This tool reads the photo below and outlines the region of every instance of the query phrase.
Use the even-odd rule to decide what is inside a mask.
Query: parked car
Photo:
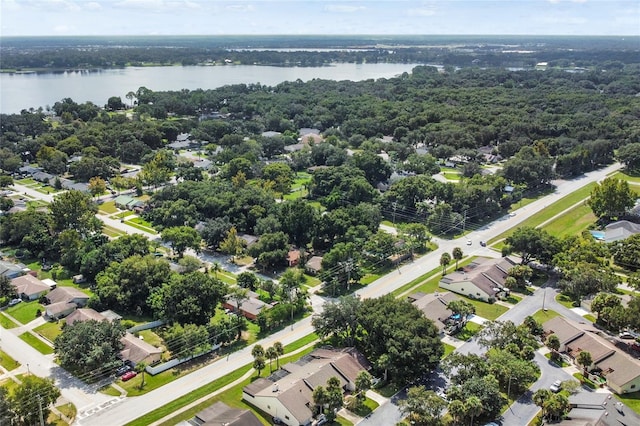
[[[467,239],[466,244],[467,245],[472,245],[472,241],[469,239]]]
[[[134,371],[129,371],[127,372],[121,376],[122,382],[127,381],[137,376],[137,373]]]
[[[635,337],[630,332],[626,331],[619,333],[619,338],[624,339],[634,339]]]
[[[9,302],[9,306],[14,306],[22,302],[22,299],[16,298],[17,299],[13,299]]]
[[[560,380],[556,380],[550,387],[550,390],[555,393],[559,392],[561,389],[562,383]]]
[[[121,376],[130,371],[132,369],[127,365],[123,365],[118,368],[115,373],[117,377],[118,376]]]
[[[487,245],[485,241],[480,241],[480,243],[479,243],[482,247],[486,247],[486,245]]]

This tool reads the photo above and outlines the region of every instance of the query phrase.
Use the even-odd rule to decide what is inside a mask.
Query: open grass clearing
[[[348,410],[360,417],[365,417],[373,412],[379,405],[377,402],[367,397],[363,403],[358,407],[354,410]]]
[[[156,230],[149,226],[145,226],[140,224],[135,221],[139,220],[147,224],[149,223],[143,220],[144,219],[137,218],[133,218],[131,219],[127,220],[126,219],[124,223],[132,227],[148,233],[155,234],[159,233]]]
[[[617,179],[624,180],[630,183],[633,183],[640,184],[640,175],[637,174],[626,170],[622,170],[624,171],[619,171],[610,176]]]
[[[6,312],[22,324],[26,324],[38,317],[37,312],[40,311],[41,313],[45,310],[44,306],[36,301],[29,302],[23,302],[16,305],[7,309]]]
[[[459,295],[458,296],[475,306],[476,311],[476,315],[489,320],[494,320],[504,313],[508,311],[507,307],[497,304],[492,304],[478,300],[469,298]]]
[[[447,357],[447,356],[455,351],[456,347],[453,346],[445,343],[443,343],[444,351],[442,358],[443,359]]]
[[[111,214],[119,212],[115,205],[115,201],[112,200],[110,201],[99,204],[98,208],[100,213]]]
[[[18,362],[10,356],[5,352],[1,350],[0,351],[0,366],[1,366],[8,371],[11,371],[19,367],[20,363]]]
[[[19,338],[21,339],[44,355],[53,354],[53,348],[45,343],[35,336],[29,332],[27,332],[20,335]]]
[[[161,337],[156,334],[153,330],[149,329],[145,330],[142,330],[136,333],[138,335],[147,343],[151,344],[152,346],[159,347],[163,346],[163,341]]]
[[[562,294],[558,294],[555,299],[556,301],[565,307],[569,309],[571,309],[575,306],[573,306],[573,302],[569,296]]]
[[[109,237],[113,238],[117,238],[126,234],[126,233],[120,230],[113,227],[107,225],[103,225],[102,230],[103,234],[104,234]]]
[[[467,322],[464,328],[454,335],[454,337],[460,340],[464,341],[468,341],[480,331],[483,327],[477,323],[471,322]]]

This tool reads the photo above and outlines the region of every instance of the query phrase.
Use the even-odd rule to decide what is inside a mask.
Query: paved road
[[[555,192],[536,201],[516,211],[514,216],[505,216],[457,240],[439,240],[439,249],[379,279],[357,292],[362,298],[379,297],[396,289],[427,272],[439,267],[440,255],[444,252],[450,252],[454,247],[461,246],[467,255],[474,255],[486,250],[478,245],[480,240],[487,240],[511,228],[566,195],[592,182],[599,181],[620,168],[621,164],[615,164],[604,169],[592,172],[574,180],[554,182],[557,188]],[[79,412],[78,424],[106,426],[124,424],[160,407],[181,396],[229,373],[234,370],[251,362],[251,346],[233,354],[227,359],[220,360],[142,396],[125,400],[118,404],[87,417],[88,411]],[[286,345],[313,332],[310,316],[296,324],[292,330],[288,328],[258,342],[265,347],[271,346],[274,341],[279,341]],[[47,195],[23,187],[23,191],[37,198],[46,199]],[[322,303],[318,296],[314,296],[313,305],[317,309]],[[115,221],[114,227],[122,229],[124,224]],[[472,242],[471,246],[464,245],[468,237]],[[136,233],[142,233],[134,228]]]

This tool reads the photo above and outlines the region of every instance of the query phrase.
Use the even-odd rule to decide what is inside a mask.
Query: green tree
[[[596,313],[597,317],[597,322],[601,322],[603,318],[602,317],[602,313],[605,308],[612,308],[617,306],[621,306],[621,301],[619,297],[611,293],[605,292],[599,292],[593,299],[591,303],[591,311]]]
[[[235,257],[239,255],[243,250],[245,245],[244,240],[237,235],[237,231],[235,227],[231,227],[227,234],[226,238],[220,243],[220,251],[224,253],[232,256],[231,262],[233,262]]]
[[[464,300],[460,299],[461,300],[453,300],[447,304],[447,308],[452,311],[453,315],[459,315],[461,320],[463,324],[466,324],[467,318],[471,315],[475,314],[476,309],[474,305]]]
[[[567,397],[561,393],[553,394],[549,397],[545,404],[547,416],[553,422],[562,419],[566,413],[570,410],[570,405]]]
[[[197,252],[200,252],[200,245],[202,240],[200,235],[194,228],[186,226],[180,226],[176,227],[172,227],[164,229],[161,234],[162,240],[171,244],[172,248],[178,255],[181,258],[187,248],[191,248]]]
[[[624,163],[629,170],[640,170],[640,143],[630,143],[619,148],[617,154],[618,159],[623,163]]]
[[[237,286],[231,288],[229,293],[227,294],[227,298],[233,301],[237,309],[236,316],[238,320],[237,340],[240,340],[242,331],[241,324],[243,317],[241,311],[241,307],[244,301],[248,300],[248,290]]]
[[[454,260],[455,258],[455,269],[458,270],[458,262],[464,257],[462,249],[459,247],[455,247],[452,251],[452,256]]]
[[[640,234],[635,234],[621,241],[616,242],[611,248],[613,255],[614,262],[618,265],[633,271],[640,269]]]
[[[139,389],[143,389],[145,385],[145,376],[147,364],[147,363],[143,361],[138,363],[135,366],[135,370],[140,376],[141,374],[141,382],[139,386]]]
[[[440,260],[440,264],[442,267],[442,275],[443,277],[446,273],[446,269],[450,263],[451,261],[451,256],[450,254],[446,252],[441,255]]]
[[[362,303],[361,299],[352,295],[340,297],[337,301],[329,301],[325,302],[321,313],[313,316],[312,323],[316,333],[323,339],[331,336],[338,346],[352,346],[355,342],[356,332],[358,328],[358,312]]]
[[[522,258],[522,264],[525,265],[535,258],[543,263],[548,264],[560,250],[559,241],[545,231],[537,228],[525,227],[520,227],[510,236],[506,238],[506,243],[511,247],[513,251],[520,253]]]
[[[265,354],[266,358],[269,359],[269,363],[270,373],[272,373],[272,361],[278,357],[276,350],[274,349],[276,348],[270,347],[266,349]]]
[[[552,398],[553,394],[549,389],[544,388],[536,390],[533,395],[532,399],[535,405],[539,406],[542,411],[543,418],[547,418],[548,401]]]
[[[343,405],[343,393],[340,380],[334,376],[328,379],[326,388],[327,396],[327,404],[328,410],[327,415],[327,419],[329,422],[333,422],[337,416],[337,412]]]
[[[279,357],[283,355],[284,353],[284,347],[281,342],[277,341],[275,343],[274,341],[273,347],[276,352],[276,355],[277,369],[279,369]]]
[[[411,424],[422,426],[440,426],[443,424],[442,419],[442,414],[447,406],[446,401],[431,390],[426,390],[424,386],[415,386],[409,388],[407,392],[407,398],[400,400],[400,408],[403,414],[410,420]]]
[[[13,412],[21,424],[30,425],[40,424],[40,418],[46,419],[50,412],[50,405],[54,403],[60,396],[60,392],[51,379],[29,375],[21,379],[22,383],[15,388],[10,399],[10,404]]]
[[[4,275],[0,275],[0,306],[6,306],[10,299],[14,298],[16,294],[16,289],[11,283],[11,279]]]
[[[216,308],[222,300],[227,291],[227,287],[222,281],[201,272],[197,271],[185,275],[173,274],[168,282],[152,290],[148,302],[151,306],[156,316],[166,320],[171,323],[176,322],[183,324],[190,323],[201,325],[207,325],[215,313]]]
[[[324,406],[328,403],[329,399],[328,393],[326,388],[321,385],[314,387],[312,395],[313,401],[316,407],[317,413],[320,414],[324,411]]]
[[[473,395],[465,399],[464,405],[466,416],[470,418],[470,424],[473,425],[474,418],[475,418],[482,414],[483,408],[482,402],[477,396]]]
[[[593,187],[588,203],[595,215],[601,218],[611,219],[625,215],[626,211],[635,205],[636,195],[630,188],[629,182],[610,177]]]
[[[290,192],[295,175],[293,171],[286,163],[276,162],[265,166],[262,171],[262,179],[265,181],[269,181],[273,182],[273,187],[275,191],[285,195]]]
[[[5,387],[0,387],[0,424],[6,424],[10,425],[18,421],[15,417],[8,389]]]
[[[372,387],[373,383],[373,378],[369,372],[365,371],[358,372],[355,382],[355,390],[357,393],[356,398],[362,403],[366,398],[366,392]]]
[[[112,365],[117,361],[117,357],[123,346],[120,340],[125,334],[124,329],[117,322],[89,320],[75,323],[71,326],[65,327],[62,332],[54,341],[54,350],[61,366],[66,369],[81,374],[85,374],[95,371],[101,371],[105,366]]]
[[[88,187],[89,191],[94,198],[102,194],[106,191],[106,184],[105,180],[98,176],[94,176],[89,180]]]
[[[183,325],[176,323],[164,330],[161,335],[168,349],[171,353],[172,357],[179,358],[190,358],[206,352],[211,346],[208,327],[204,325],[187,324]]]
[[[508,270],[508,276],[515,278],[517,286],[522,287],[520,288],[525,288],[527,283],[531,278],[533,274],[533,270],[527,265],[516,265]]]
[[[588,368],[590,367],[593,362],[592,356],[591,356],[590,352],[586,351],[581,351],[576,359],[576,363],[579,365],[583,367],[583,374],[586,378]]]
[[[97,206],[93,201],[90,196],[79,191],[71,190],[57,196],[49,206],[54,230],[59,233],[67,229],[71,229],[75,230],[85,237],[101,231],[102,226],[102,222],[95,217],[98,210]]]
[[[263,346],[259,344],[255,344],[252,349],[251,354],[254,358],[260,357],[264,357],[265,353],[264,347]]]
[[[258,371],[257,372],[259,377],[261,375],[261,371],[265,368],[266,364],[266,362],[264,356],[256,356],[254,357],[253,368]]]
[[[561,344],[559,339],[557,335],[556,334],[552,334],[547,337],[546,344],[546,345],[552,352],[552,357],[557,358],[559,349]]]

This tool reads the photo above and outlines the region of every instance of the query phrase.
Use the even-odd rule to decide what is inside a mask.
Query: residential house
[[[589,372],[600,377],[606,381],[606,385],[614,392],[619,394],[640,391],[640,361],[618,348],[606,339],[599,335],[600,331],[590,324],[578,323],[562,317],[556,317],[542,324],[546,335],[555,334],[560,342],[559,351],[565,360],[575,363],[580,353],[584,351],[589,352],[593,361],[592,365],[586,368]]]
[[[228,296],[225,299],[223,303],[223,308],[228,309],[234,312],[238,312],[249,320],[255,321],[260,313],[264,310],[270,309],[275,305],[266,303],[260,300],[258,294],[252,291],[248,291],[246,300],[242,301],[238,310],[237,302]]]
[[[479,259],[473,262],[461,270],[450,273],[441,278],[439,286],[456,293],[488,302],[508,295],[509,291],[504,285],[509,271],[516,263],[511,258],[506,257],[499,259]]]
[[[156,362],[160,361],[163,350],[150,344],[128,332],[127,332],[121,341],[124,345],[124,349],[120,353],[123,360],[128,360],[136,364],[143,362],[150,365]]]
[[[308,273],[312,275],[316,275],[321,271],[322,267],[322,261],[323,257],[321,256],[313,256],[307,261],[305,265],[305,269]]]
[[[279,418],[284,424],[292,426],[307,425],[311,424],[313,413],[313,390],[318,386],[326,386],[327,381],[332,377],[339,378],[343,391],[355,391],[355,381],[358,374],[371,368],[365,358],[353,348],[340,350],[318,349],[303,357],[296,362],[287,364],[267,378],[260,378],[243,388],[243,400],[274,417]]]
[[[75,310],[67,316],[65,321],[67,326],[70,326],[77,322],[82,322],[90,320],[101,321],[109,320],[106,316],[98,312],[91,308],[80,308]]]
[[[622,220],[608,224],[605,228],[604,233],[603,241],[608,243],[617,241],[624,240],[633,235],[640,233],[640,225],[626,220]]]
[[[453,312],[447,307],[450,302],[461,299],[451,292],[439,293],[430,293],[432,294],[415,293],[408,296],[409,301],[422,311],[425,317],[433,321],[439,331],[440,335],[451,334],[463,327],[466,322],[466,318],[456,317]]]
[[[243,234],[238,234],[238,237],[242,239],[244,242],[247,248],[251,246],[257,242],[259,238],[258,236],[247,234],[241,233]]]
[[[636,425],[640,424],[640,417],[635,412],[625,405],[614,398],[609,393],[591,392],[581,391],[569,396],[570,412],[556,425],[563,426],[607,426]]]
[[[43,171],[38,171],[34,173],[33,172],[32,176],[34,180],[47,184],[49,184],[50,181],[56,177],[52,174],[47,173]]]
[[[27,300],[36,300],[38,299],[49,291],[50,287],[37,278],[29,274],[12,279],[11,282],[12,286],[16,289],[16,294],[21,298]]]
[[[187,422],[178,423],[178,426],[262,426],[261,421],[249,410],[244,410],[230,407],[222,402],[219,401],[199,412],[191,419]]]
[[[24,264],[18,263],[14,263],[2,260],[0,260],[0,275],[4,276],[10,279],[16,278],[20,276],[25,275],[30,270]]]
[[[50,319],[56,320],[64,317],[70,314],[79,307],[85,307],[90,297],[85,293],[73,287],[58,287],[46,294],[45,298],[48,304],[45,311],[45,316]]]
[[[289,267],[293,267],[297,266],[300,260],[301,253],[300,250],[296,249],[290,249],[287,255],[287,262]]]
[[[116,207],[122,210],[135,210],[139,211],[144,209],[145,203],[142,201],[130,196],[126,195],[121,195],[116,197],[114,201]]]

